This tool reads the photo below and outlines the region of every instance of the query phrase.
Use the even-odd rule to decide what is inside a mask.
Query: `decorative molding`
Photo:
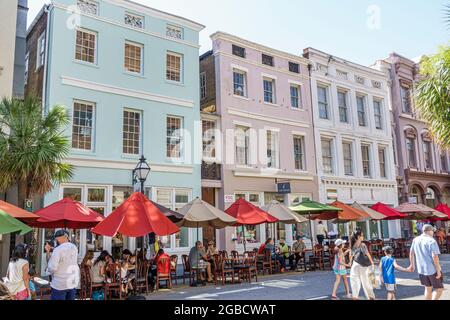
[[[120,95],[134,98],[147,100],[157,102],[170,104],[179,106],[193,108],[195,103],[192,101],[179,99],[177,98],[153,94],[146,92],[123,88],[105,84],[102,84],[90,81],[68,77],[66,76],[61,76],[61,80],[63,85],[73,86],[85,89]]]
[[[93,15],[98,15],[98,3],[94,1],[88,0],[77,0],[77,6],[81,12]]]
[[[131,170],[130,171],[134,169],[136,165],[136,161],[116,161],[112,160],[90,159],[76,158],[72,157],[66,159],[65,162],[74,166],[79,167],[99,168],[104,169]],[[194,170],[192,166],[186,165],[160,164],[149,163],[151,167],[152,171],[157,172],[180,173],[187,174],[192,174]]]
[[[289,119],[285,119],[276,117],[272,117],[267,115],[263,115],[255,113],[253,113],[229,107],[227,110],[228,114],[239,116],[245,118],[256,120],[260,120],[262,121],[282,124],[306,128],[310,128],[310,124],[306,122],[302,122]]]
[[[312,175],[292,174],[284,173],[280,170],[258,169],[251,170],[239,169],[233,169],[233,173],[235,177],[243,177],[260,178],[283,179],[291,180],[306,181],[313,181],[314,177]]]
[[[354,78],[356,83],[363,85],[365,85],[365,78],[361,76],[357,75],[355,75]]]
[[[177,39],[181,40],[184,39],[184,35],[183,28],[176,26],[168,24],[166,27],[166,36]]]
[[[144,28],[144,24],[145,18],[146,17],[142,16],[127,12],[125,12],[124,18],[124,22],[126,25],[130,25],[132,27],[142,29]]]

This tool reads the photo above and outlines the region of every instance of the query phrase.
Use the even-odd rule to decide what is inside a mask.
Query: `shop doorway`
[[[202,188],[202,200],[206,202],[215,207],[216,203],[215,188]],[[209,241],[214,241],[216,244],[216,230],[212,227],[205,227],[207,228],[202,228],[203,238],[203,242],[206,247]]]

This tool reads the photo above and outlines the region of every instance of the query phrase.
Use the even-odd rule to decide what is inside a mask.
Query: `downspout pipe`
[[[44,11],[47,17],[46,27],[45,44],[45,49],[44,66],[44,71],[42,89],[42,103],[43,109],[42,111],[44,115],[46,114],[48,110],[47,103],[47,80],[49,69],[48,65],[49,55],[49,50],[50,46],[49,41],[49,36],[51,24],[50,23],[51,18],[50,15],[53,8],[52,4],[50,4],[44,7]]]

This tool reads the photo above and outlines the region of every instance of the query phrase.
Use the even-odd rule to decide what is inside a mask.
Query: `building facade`
[[[72,150],[66,161],[74,166],[75,174],[70,183],[56,186],[53,191],[45,195],[44,206],[66,197],[71,197],[106,216],[134,192],[132,171],[138,162],[141,155],[145,156],[152,169],[145,186],[145,191],[151,199],[171,209],[179,209],[195,197],[200,196],[201,167],[192,148],[196,129],[200,124],[199,89],[199,32],[205,27],[192,21],[125,0],[56,0],[44,10],[28,34],[30,54],[37,65],[29,72],[42,70],[42,76],[30,77],[26,88],[37,90],[42,87],[42,95],[45,111],[57,104],[66,105],[72,121],[66,132],[71,141]],[[112,239],[93,235],[87,229],[72,233],[72,239],[78,246],[81,258],[88,248],[97,251],[105,249],[116,255],[124,248],[135,249],[143,244],[119,235]],[[168,253],[185,254],[196,240],[194,230],[183,228],[179,234],[160,238]],[[41,242],[50,235],[47,230],[42,234]]]
[[[390,109],[389,78],[381,71],[356,64],[312,48],[306,48],[303,55],[310,60],[312,101],[312,107],[314,123],[316,152],[318,167],[319,199],[321,203],[331,203],[337,200],[350,205],[356,202],[365,205],[372,205],[380,201],[393,207],[398,205],[397,190],[390,117]],[[365,222],[357,224],[369,239],[382,237],[390,238],[399,236],[399,222]],[[339,234],[349,234],[349,225],[340,224]],[[336,229],[336,225],[329,224],[329,228]]]
[[[205,193],[215,194],[216,205],[222,209],[227,209],[237,198],[243,198],[258,206],[262,206],[275,199],[287,205],[292,205],[306,199],[317,198],[316,160],[314,154],[314,143],[310,100],[308,69],[308,61],[304,58],[270,48],[221,32],[211,35],[213,50],[202,57],[200,74],[206,87],[202,89],[202,112],[204,139],[204,157],[205,167],[214,168],[204,172],[203,184]],[[280,223],[274,226],[264,225],[246,228],[247,249],[258,247],[269,236],[286,239],[287,243],[291,244],[297,232],[309,233],[308,225],[285,225]],[[217,233],[217,241],[220,248],[230,250],[236,249],[243,250],[243,233],[241,228],[228,228]],[[277,188],[278,182],[289,188],[281,192]],[[214,135],[215,142],[211,144],[212,132],[221,132],[220,136]],[[207,130],[212,127],[220,130],[216,131]],[[218,168],[221,173],[219,178],[216,174]]]
[[[2,1],[0,5],[0,98],[9,97],[23,97],[24,93],[25,53],[25,40],[27,21],[27,15],[28,9],[27,4],[27,0],[12,0],[8,1]],[[0,236],[0,270],[1,274],[5,274],[11,251],[17,241],[21,241],[19,236],[11,238],[9,235]],[[17,193],[17,187],[15,186],[5,193],[0,193],[1,200],[7,201],[14,204],[18,204]],[[23,206],[23,204],[18,205]]]
[[[379,65],[383,66],[390,77],[392,97],[392,109],[393,131],[396,147],[395,153],[397,169],[399,202],[421,203],[433,208],[440,203],[450,204],[450,184],[449,153],[435,144],[425,122],[421,120],[420,115],[415,110],[412,94],[416,82],[419,78],[419,65],[413,61],[393,52],[387,59],[378,62]],[[402,236],[412,235],[412,225],[408,222],[402,222]]]

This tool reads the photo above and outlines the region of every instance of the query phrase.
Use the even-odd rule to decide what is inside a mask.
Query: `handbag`
[[[363,251],[361,247],[359,247],[358,249],[357,247],[354,257],[354,261],[364,267],[367,267],[371,266],[371,263],[368,257]]]

